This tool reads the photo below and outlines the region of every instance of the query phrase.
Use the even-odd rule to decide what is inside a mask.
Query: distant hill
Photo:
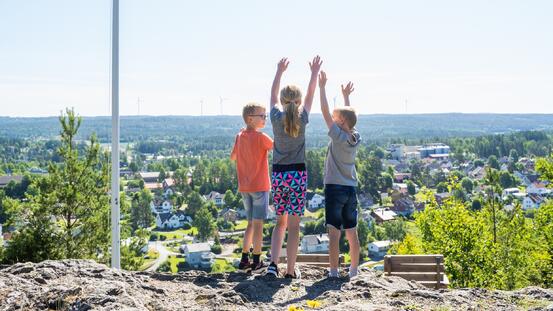
[[[527,130],[553,130],[553,114],[473,114],[447,113],[445,114],[385,115],[360,115],[357,127],[366,142],[378,142],[402,139],[424,139],[446,137],[473,136]],[[156,140],[178,137],[185,141],[190,139],[209,138],[232,142],[233,135],[244,125],[241,116],[125,116],[121,118],[121,141]],[[59,131],[58,117],[36,118],[22,118],[0,117],[0,137],[9,138],[30,138],[34,139],[55,137]],[[111,117],[84,117],[79,138],[86,138],[94,131],[102,142],[108,142],[111,134]],[[311,114],[308,130],[308,145],[319,146],[327,142],[326,131],[321,114]],[[270,124],[268,120],[266,131],[271,133]]]

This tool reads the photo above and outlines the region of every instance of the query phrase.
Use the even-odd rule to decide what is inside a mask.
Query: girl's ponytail
[[[298,87],[294,86],[286,86],[281,90],[280,95],[280,100],[285,112],[284,125],[284,131],[289,135],[294,138],[299,136],[300,132],[301,124],[299,112],[299,108],[301,104],[301,98],[302,94]]]

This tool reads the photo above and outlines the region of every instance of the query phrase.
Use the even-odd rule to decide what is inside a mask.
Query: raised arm
[[[322,70],[319,75],[319,81],[320,97],[321,111],[326,124],[329,129],[330,129],[333,123],[332,117],[330,113],[325,89],[327,80],[326,73]]]
[[[277,66],[277,71],[272,85],[271,92],[270,108],[272,109],[278,102],[278,94],[280,87],[280,83],[283,72],[287,69],[289,62],[286,58],[282,58],[279,62]]]
[[[307,91],[304,102],[304,110],[305,110],[309,113],[311,109],[317,82],[317,77],[320,70],[322,64],[322,60],[319,56],[315,56],[317,57],[314,57],[313,61],[309,63],[311,71],[311,75]]]
[[[342,94],[344,98],[344,105],[346,106],[350,106],[350,103],[349,96],[354,90],[353,84],[351,81],[347,83],[346,87],[343,86],[345,85],[341,85]]]

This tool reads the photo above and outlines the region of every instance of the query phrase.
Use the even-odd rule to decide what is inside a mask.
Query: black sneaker
[[[265,275],[270,275],[275,277],[279,277],[278,268],[276,264],[272,262],[267,268],[266,271]]]
[[[239,271],[246,272],[250,272],[251,270],[251,266],[249,261],[240,261],[238,268]]]
[[[283,277],[285,278],[294,279],[301,279],[301,273],[300,271],[296,266],[294,270],[294,275],[291,274],[287,274]]]
[[[252,263],[250,267],[251,267],[251,272],[254,273],[260,273],[267,268],[267,264],[266,266],[261,260],[260,262],[256,264],[257,263]]]

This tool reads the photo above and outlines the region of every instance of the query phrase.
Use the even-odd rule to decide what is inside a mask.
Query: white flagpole
[[[119,170],[119,142],[120,138],[119,127],[119,41],[119,0],[112,0],[113,7],[112,11],[112,95],[112,136],[111,161],[112,165],[111,188],[111,227],[112,231],[111,264],[112,268],[120,269],[120,213]]]

